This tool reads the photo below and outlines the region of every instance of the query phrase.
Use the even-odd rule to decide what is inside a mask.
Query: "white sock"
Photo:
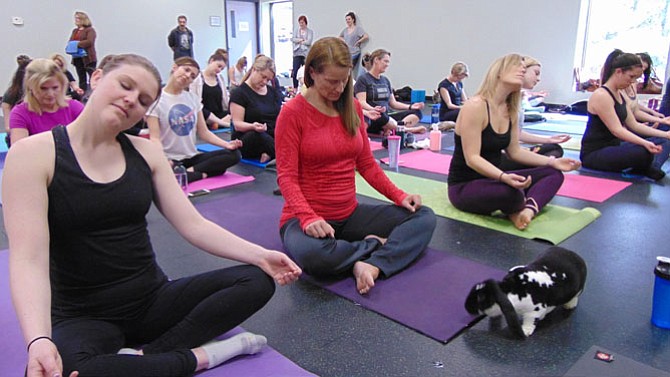
[[[211,369],[236,356],[246,354],[254,354],[258,352],[267,344],[267,340],[264,336],[254,334],[249,332],[245,332],[227,339],[219,341],[209,342],[201,347],[207,355],[209,362],[208,369]]]
[[[140,355],[142,354],[140,350],[135,349],[131,348],[121,348],[117,353],[117,354],[130,355]]]

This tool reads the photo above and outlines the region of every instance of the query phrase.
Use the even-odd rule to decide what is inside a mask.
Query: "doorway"
[[[229,58],[229,66],[234,66],[240,57],[246,56],[248,64],[247,69],[253,64],[253,60],[258,52],[258,24],[257,22],[258,8],[257,2],[226,0],[226,21]]]

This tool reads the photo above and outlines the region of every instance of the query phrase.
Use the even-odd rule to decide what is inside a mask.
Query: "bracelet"
[[[408,110],[412,110],[412,107],[413,103],[410,103],[408,107]]]
[[[33,343],[34,343],[39,340],[44,339],[46,339],[53,343],[53,341],[50,337],[46,336],[38,336],[30,341],[27,346],[27,352],[29,352],[29,350]]]
[[[501,181],[503,176],[505,173],[506,172],[502,171],[501,172],[498,178],[498,181]]]

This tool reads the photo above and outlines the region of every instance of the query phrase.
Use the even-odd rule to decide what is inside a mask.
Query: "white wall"
[[[155,63],[165,79],[169,73],[170,65],[172,61],[172,53],[167,44],[167,34],[178,24],[176,19],[179,14],[185,14],[188,18],[188,26],[194,31],[194,47],[195,57],[200,64],[204,64],[217,47],[225,47],[224,0],[162,0],[158,1],[142,0],[87,1],[81,0],[33,0],[15,1],[3,0],[1,5],[2,13],[0,17],[0,33],[3,37],[3,53],[0,59],[0,86],[2,93],[7,86],[16,67],[15,56],[24,53],[32,57],[46,57],[55,51],[64,55],[64,49],[74,25],[72,16],[76,10],[85,11],[90,17],[97,32],[96,48],[99,60],[107,54],[114,53],[132,52],[144,55]],[[209,27],[209,16],[222,16],[222,27]],[[25,20],[23,26],[12,26],[11,19],[15,16],[21,17]]]
[[[304,14],[308,17],[309,25],[315,32],[315,38],[336,35],[345,27],[344,17],[347,12],[355,11],[360,24],[370,36],[370,41],[364,47],[364,51],[371,51],[377,48],[384,48],[392,52],[392,62],[387,74],[394,87],[410,86],[416,89],[425,89],[430,95],[441,80],[448,75],[452,64],[459,60],[466,62],[470,69],[470,77],[464,81],[467,93],[474,94],[478,88],[489,64],[497,57],[510,52],[517,52],[536,57],[543,63],[542,80],[536,89],[547,89],[550,93],[549,102],[568,103],[587,96],[582,93],[574,93],[572,73],[579,15],[580,0],[520,0],[510,1],[488,0],[413,0],[340,0],[336,1],[320,0],[294,0],[294,17]]]
[[[447,75],[454,60],[462,60],[469,64],[471,75],[465,82],[467,92],[474,95],[486,69],[494,58],[509,52],[518,52],[534,56],[543,62],[542,81],[537,88],[549,90],[551,102],[567,103],[587,95],[572,92],[572,71],[579,14],[580,0],[520,0],[510,1],[488,0],[364,0],[294,0],[294,17],[305,14],[317,37],[339,34],[344,26],[344,14],[353,9],[371,39],[364,47],[367,52],[380,46],[392,51],[392,63],[388,75],[395,87],[407,85],[432,93],[438,82]],[[165,78],[169,70],[172,54],[166,43],[167,34],[176,24],[176,16],[183,13],[189,17],[189,27],[194,31],[196,60],[203,64],[214,49],[225,46],[225,27],[209,27],[209,15],[220,16],[224,20],[224,0],[162,0],[158,1],[142,0],[89,1],[79,0],[33,0],[15,1],[3,0],[0,22],[0,33],[3,37],[3,55],[0,59],[0,88],[6,87],[15,69],[15,56],[22,53],[37,57],[63,51],[72,28],[74,11],[81,9],[89,14],[98,33],[97,48],[99,59],[108,53],[137,52],[148,57],[157,65]],[[26,25],[18,27],[10,23],[13,16],[23,17]]]

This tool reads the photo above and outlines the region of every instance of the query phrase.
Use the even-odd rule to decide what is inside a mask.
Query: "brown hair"
[[[352,68],[352,62],[348,47],[345,42],[338,38],[334,37],[326,37],[318,40],[312,45],[306,59],[305,66],[305,85],[309,88],[314,85],[314,81],[311,75],[310,69],[318,73],[322,73],[327,65],[332,65],[340,67]],[[354,103],[353,86],[353,81],[350,73],[346,84],[344,90],[334,105],[341,117],[344,127],[351,136],[355,136],[361,123],[360,118],[356,111]]]
[[[158,90],[156,94],[156,99],[158,99],[161,93],[161,77],[159,71],[151,61],[142,56],[134,54],[120,54],[116,55],[109,55],[105,56],[106,61],[98,69],[102,70],[103,75],[108,73],[124,65],[132,65],[139,66],[147,70],[155,79],[158,85]]]
[[[308,21],[306,16],[304,15],[302,15],[298,17],[298,21],[304,21],[307,26],[308,22]]]

